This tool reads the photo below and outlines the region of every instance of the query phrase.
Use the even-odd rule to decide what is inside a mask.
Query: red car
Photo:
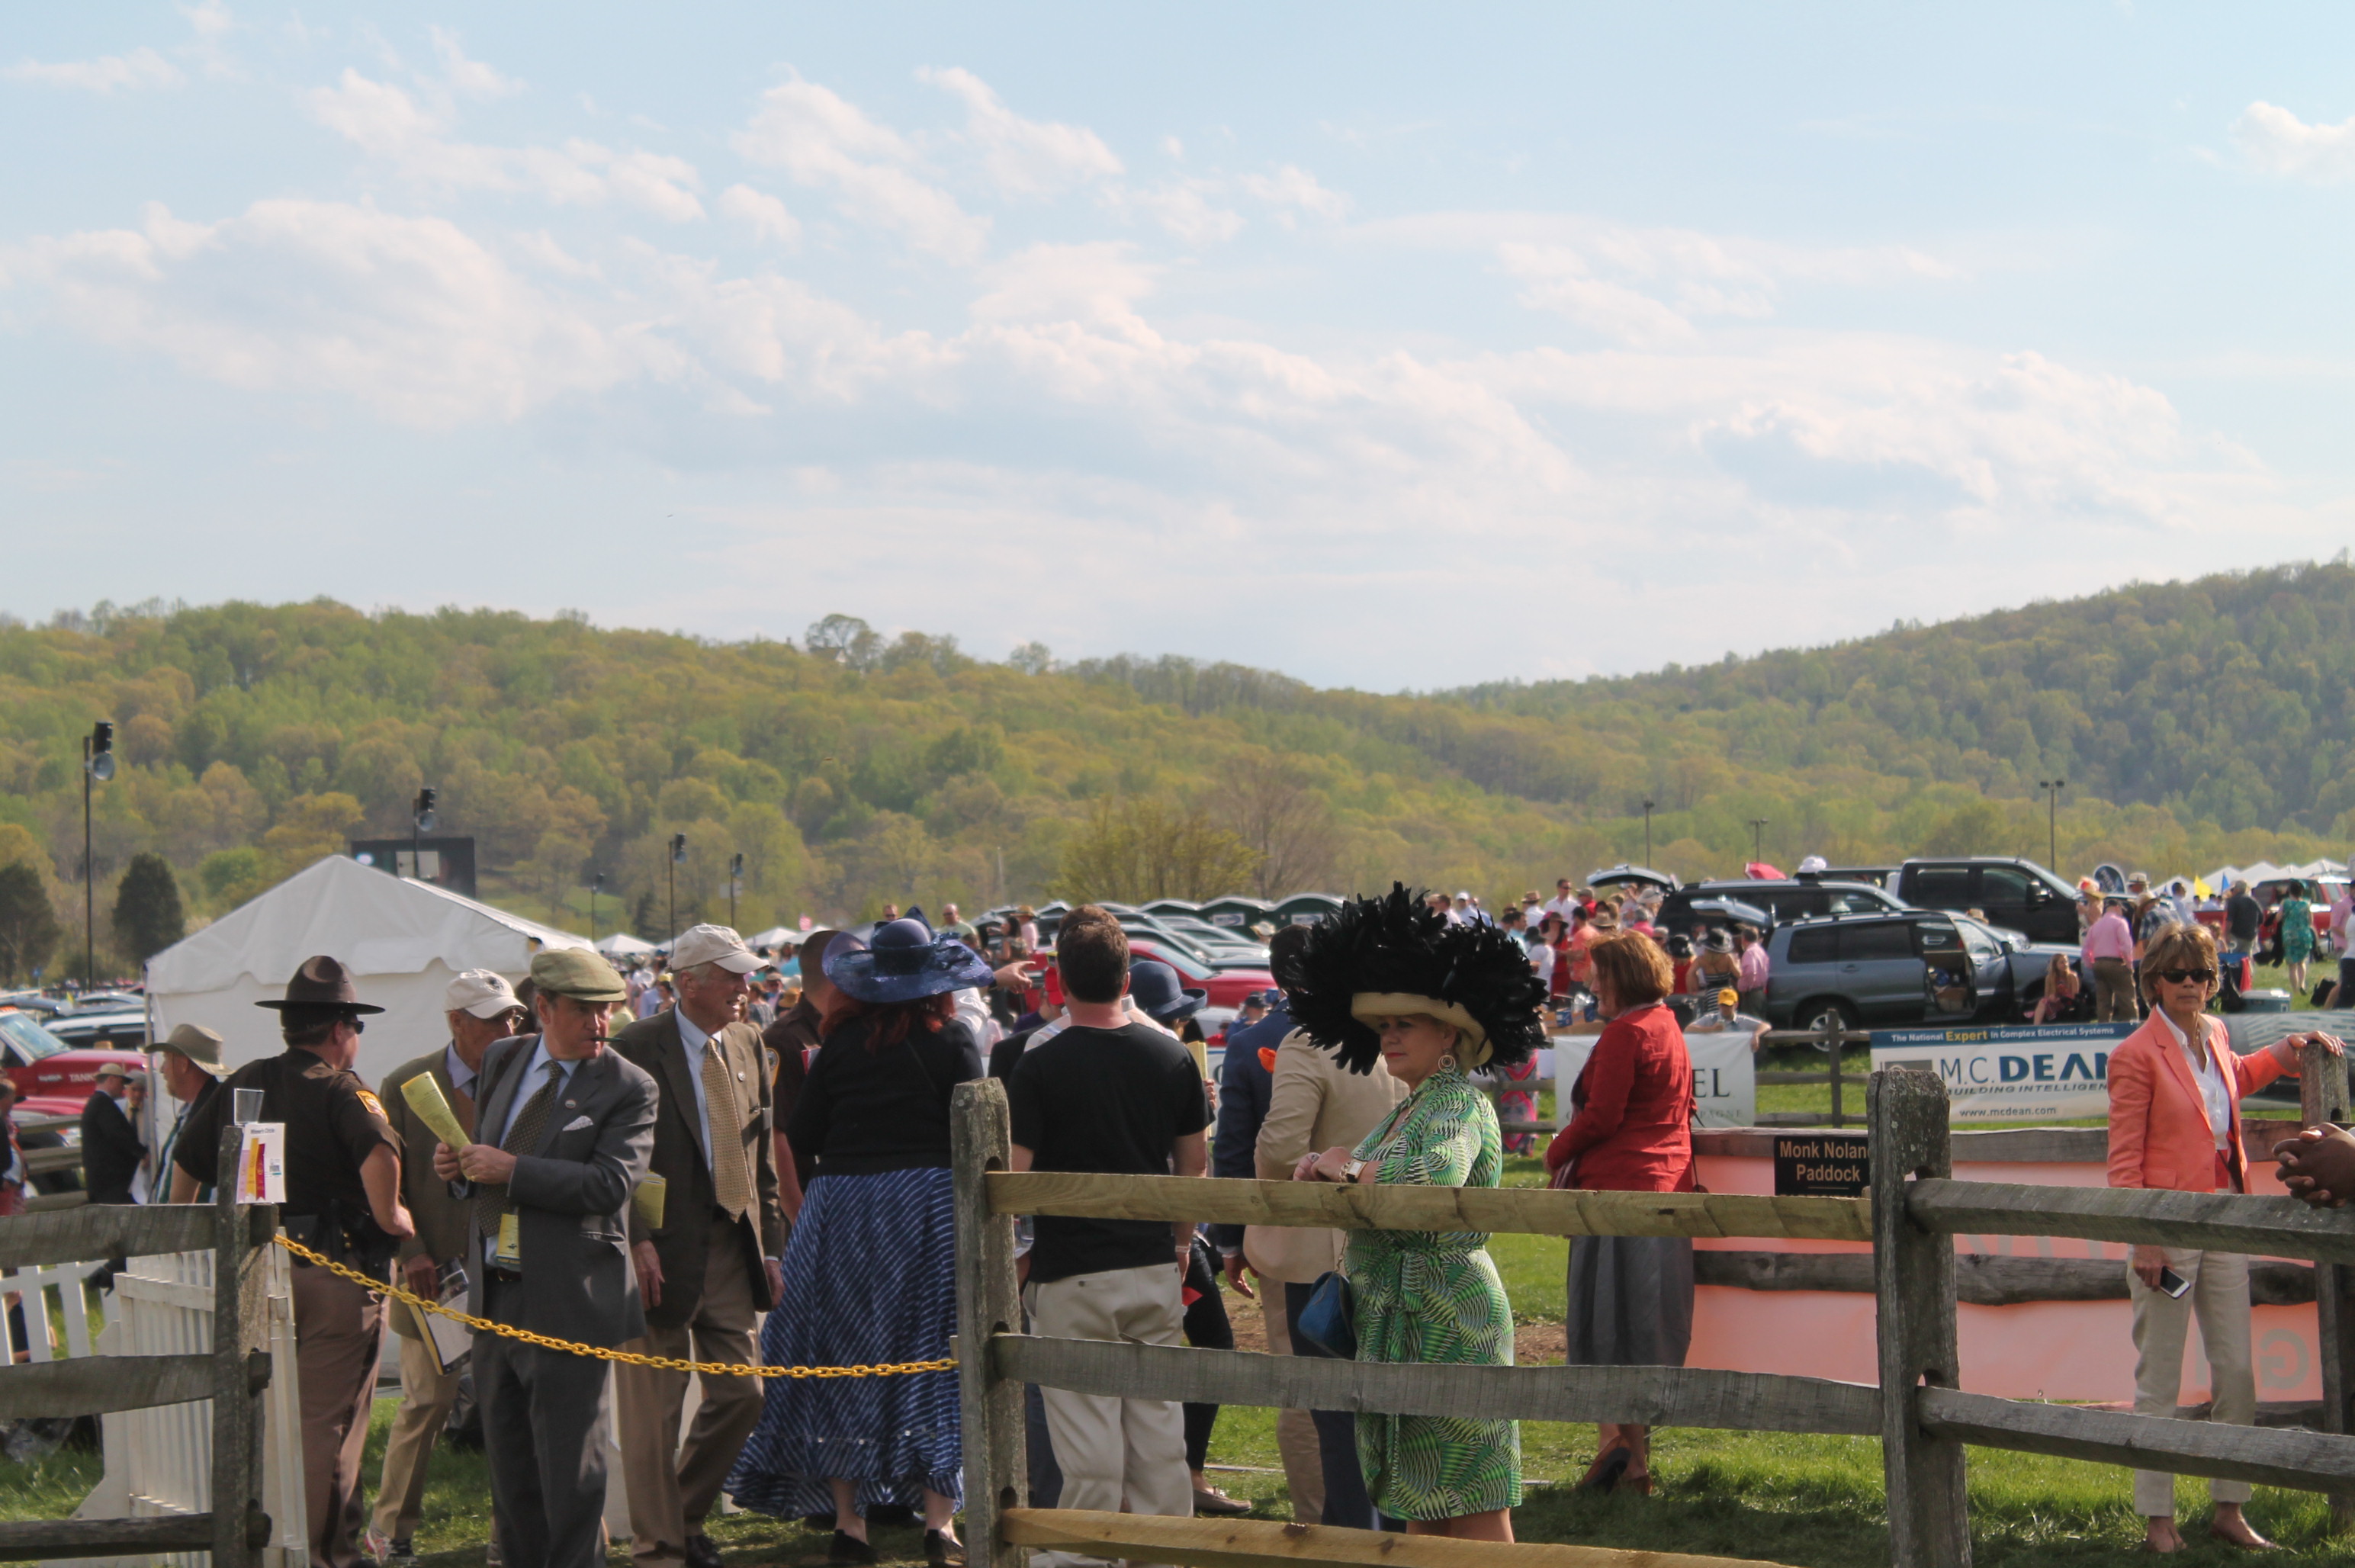
[[[117,1062],[142,1075],[148,1067],[144,1052],[113,1049],[73,1049],[48,1032],[31,1013],[11,1008],[0,1011],[0,1066],[17,1088],[19,1108],[31,1116],[78,1115],[90,1096],[99,1066]]]
[[[1263,969],[1209,969],[1189,956],[1131,933],[1129,943],[1132,958],[1148,958],[1166,964],[1177,971],[1185,988],[1207,990],[1209,1007],[1231,1010],[1240,1008],[1245,997],[1273,988],[1273,975]]]

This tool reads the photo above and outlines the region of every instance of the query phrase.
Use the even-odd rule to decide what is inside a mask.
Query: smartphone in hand
[[[2179,1275],[2169,1266],[2163,1266],[2158,1278],[2158,1288],[2172,1298],[2180,1299],[2190,1291],[2192,1282]]]

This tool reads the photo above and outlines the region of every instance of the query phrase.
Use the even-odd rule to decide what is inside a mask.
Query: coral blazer
[[[1689,1191],[1696,1186],[1690,1127],[1695,1104],[1693,1075],[1681,1029],[1668,1008],[1655,1004],[1624,1013],[1605,1026],[1571,1094],[1576,1112],[1546,1149],[1545,1163],[1556,1184],[1597,1190]]]
[[[2120,1043],[2109,1059],[2108,1182],[2110,1186],[2206,1192],[2215,1190],[2215,1133],[2192,1071],[2165,1020],[2156,1013]],[[2269,1049],[2245,1057],[2232,1053],[2222,1020],[2206,1017],[2209,1048],[2225,1075],[2232,1103],[2225,1154],[2238,1189],[2247,1190],[2246,1158],[2242,1141],[2239,1099],[2278,1078],[2286,1072]]]

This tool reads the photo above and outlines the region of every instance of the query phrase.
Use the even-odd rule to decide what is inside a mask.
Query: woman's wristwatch
[[[1362,1158],[1351,1157],[1344,1162],[1339,1179],[1343,1183],[1353,1184],[1357,1183],[1360,1172],[1365,1169],[1369,1162]]]

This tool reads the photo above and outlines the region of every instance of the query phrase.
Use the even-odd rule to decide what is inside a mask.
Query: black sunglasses
[[[2204,985],[2214,982],[2217,978],[2217,971],[2206,968],[2195,969],[2173,968],[2158,971],[2158,977],[2166,983],[2172,984],[2196,983]]]

